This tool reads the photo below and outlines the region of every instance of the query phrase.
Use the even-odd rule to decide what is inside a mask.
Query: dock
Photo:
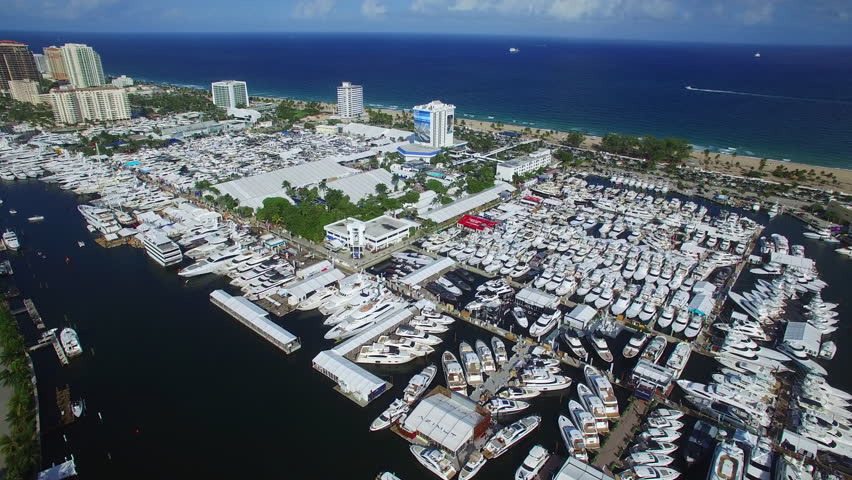
[[[70,363],[67,355],[56,333],[55,329],[49,333],[49,341],[52,345],[62,365],[67,365]]]
[[[515,353],[509,360],[507,364],[501,366],[497,372],[488,376],[484,383],[475,388],[470,395],[471,399],[478,402],[488,398],[495,393],[507,386],[509,380],[515,376],[515,372],[517,367],[526,361],[531,344],[524,342],[515,345],[514,349]]]
[[[23,302],[27,312],[38,329],[44,329],[45,325],[40,315],[31,299],[24,299]]]
[[[267,316],[267,312],[241,296],[233,297],[223,290],[214,290],[210,295],[211,302],[218,307],[287,354],[293,353],[301,348],[301,343],[300,339],[270,320]]]
[[[647,413],[651,403],[634,397],[630,402],[625,410],[621,412],[621,416],[614,430],[611,430],[606,441],[598,452],[593,461],[593,465],[602,468],[607,467],[614,462],[618,462],[628,445],[633,439],[635,429],[640,426]]]
[[[76,417],[73,414],[71,406],[71,399],[70,388],[67,384],[63,389],[57,388],[56,391],[56,404],[61,414],[61,420],[64,425],[68,425],[74,422]]]

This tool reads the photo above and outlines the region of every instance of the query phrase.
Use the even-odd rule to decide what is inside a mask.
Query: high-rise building
[[[211,88],[213,99],[213,103],[218,106],[224,108],[241,108],[249,106],[249,100],[246,82],[233,80],[227,80],[212,83]]]
[[[44,75],[49,72],[49,67],[47,62],[47,58],[42,54],[35,54],[34,52],[33,56],[36,63],[36,66],[40,74]]]
[[[55,89],[49,93],[40,96],[42,101],[49,104],[53,110],[55,123],[63,124],[76,124],[88,121],[100,122],[107,121],[125,120],[130,118],[130,108],[127,95],[124,89],[112,86],[103,86],[83,89],[71,89],[67,90]]]
[[[17,101],[35,104],[40,102],[39,97],[39,82],[32,80],[9,80],[9,89],[12,99]]]
[[[27,45],[22,43],[8,40],[0,40],[0,90],[8,91],[9,87],[8,82],[11,80],[31,80],[40,81],[41,77],[32,54],[28,49]]]
[[[343,118],[356,118],[363,114],[364,110],[363,105],[363,89],[361,85],[353,85],[349,82],[343,82],[341,86],[337,87],[338,111],[338,115]]]
[[[60,81],[67,81],[68,77],[65,68],[61,47],[51,46],[43,48],[44,55],[47,60],[48,69],[47,73],[53,80]]]
[[[438,100],[434,100],[428,104],[414,107],[413,114],[415,140],[420,143],[439,148],[454,146],[453,132],[454,130],[454,118],[455,106],[450,104],[445,104]]]
[[[83,44],[73,44],[69,43],[61,47],[62,56],[65,70],[69,81],[75,89],[94,87],[100,86],[106,84],[100,57],[91,47]]]
[[[124,76],[126,75],[122,75],[112,80],[112,85],[119,87],[129,87],[134,85],[134,80],[130,77]]]

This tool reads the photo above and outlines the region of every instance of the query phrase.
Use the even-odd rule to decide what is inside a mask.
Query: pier
[[[620,418],[614,430],[611,430],[606,441],[594,458],[593,465],[603,468],[608,466],[614,462],[618,462],[627,445],[632,441],[634,428],[640,426],[647,413],[651,403],[637,398],[633,398],[630,402],[625,410],[621,412]]]
[[[520,365],[526,361],[531,346],[526,341],[515,345],[513,349],[515,353],[509,360],[507,364],[501,366],[498,371],[488,376],[484,383],[475,388],[470,395],[471,399],[478,402],[488,398],[506,386],[511,378],[515,377],[515,369]]]
[[[301,348],[301,343],[298,338],[269,319],[266,312],[243,297],[233,297],[223,290],[216,290],[210,293],[210,301],[266,340],[288,354],[292,353]]]
[[[25,307],[33,322],[38,329],[44,329],[45,325],[40,315],[31,299],[24,299],[23,302]]]

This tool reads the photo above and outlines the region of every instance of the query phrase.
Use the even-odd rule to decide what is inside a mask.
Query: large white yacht
[[[575,400],[570,400],[568,406],[570,415],[574,425],[580,430],[583,436],[585,447],[588,449],[596,449],[600,447],[600,440],[595,420],[592,414],[587,411]]]
[[[67,327],[62,329],[59,336],[62,347],[68,357],[75,357],[81,355],[83,351],[81,344],[80,344],[78,336],[75,330],[69,327]]]
[[[608,379],[604,376],[594,367],[588,365],[584,367],[584,373],[586,378],[586,382],[592,392],[598,395],[603,402],[606,410],[607,415],[610,419],[619,417],[619,409],[617,400],[612,386]]]
[[[478,339],[475,343],[476,351],[482,365],[483,372],[486,374],[491,374],[496,372],[496,365],[491,351],[485,342]]]
[[[192,277],[210,273],[214,273],[219,269],[225,266],[228,262],[242,253],[242,247],[238,246],[233,246],[214,253],[208,257],[198,261],[184,268],[177,273],[184,277]]]
[[[104,234],[115,233],[122,229],[112,210],[86,205],[78,205],[78,210],[89,225],[94,229]]]
[[[744,470],[745,452],[733,442],[720,442],[716,448],[707,480],[737,480],[743,478]]]
[[[538,473],[550,457],[550,453],[545,448],[540,445],[534,445],[520,467],[515,471],[515,480],[530,480],[536,477]]]
[[[445,375],[445,379],[447,386],[450,390],[461,392],[466,392],[467,388],[467,383],[461,366],[455,356],[450,351],[445,351],[442,356],[442,362]]]
[[[302,301],[297,305],[297,309],[304,311],[311,310],[317,308],[325,301],[337,293],[338,289],[332,285],[327,286],[317,290]]]
[[[604,405],[601,399],[597,396],[584,384],[578,382],[577,387],[578,398],[585,410],[592,414],[595,419],[596,427],[599,433],[605,433],[609,432],[609,419]]]
[[[411,378],[403,393],[403,399],[407,404],[412,404],[422,395],[432,382],[437,372],[437,367],[433,364],[428,366],[422,371]]]
[[[561,316],[561,311],[555,310],[554,312],[542,314],[530,328],[529,332],[532,337],[537,338],[545,335],[555,328]]]
[[[17,235],[11,230],[7,229],[2,236],[4,242],[7,248],[11,250],[17,250],[21,247]]]
[[[451,457],[447,452],[437,448],[429,448],[417,445],[411,445],[410,450],[415,457],[421,464],[439,477],[445,480],[449,480],[454,477],[457,471],[452,462]]]
[[[493,459],[498,457],[507,451],[513,445],[537,428],[541,422],[541,417],[537,416],[530,416],[519,420],[505,427],[496,433],[486,444],[483,449],[483,454],[486,458]]]
[[[355,361],[359,363],[378,364],[392,365],[406,363],[418,357],[413,351],[383,344],[378,342],[370,345],[365,345],[361,347],[356,357]]]
[[[344,339],[355,335],[368,328],[397,309],[401,304],[391,299],[387,299],[376,303],[365,305],[352,314],[348,319],[338,324],[332,329],[324,335],[324,338],[332,340],[337,339]]]
[[[394,422],[400,419],[405,413],[406,415],[411,405],[399,399],[395,399],[386,410],[381,413],[372,423],[370,427],[370,431],[377,431],[389,427]]]
[[[466,342],[461,342],[459,349],[460,358],[466,374],[467,383],[474,387],[483,383],[482,365],[479,358],[470,345]]]
[[[158,264],[164,267],[168,267],[182,262],[183,258],[180,247],[163,233],[159,231],[150,231],[143,234],[143,242],[147,255]]]
[[[588,455],[585,448],[585,444],[582,432],[577,428],[569,418],[564,415],[559,415],[558,422],[559,430],[566,448],[570,454],[581,461],[588,462]]]

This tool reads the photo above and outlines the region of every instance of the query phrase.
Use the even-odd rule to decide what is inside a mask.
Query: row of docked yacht
[[[623,462],[629,468],[620,474],[620,478],[636,480],[675,480],[681,473],[669,466],[676,460],[672,455],[677,451],[678,447],[677,443],[681,436],[680,430],[684,427],[684,423],[680,421],[684,414],[676,409],[658,408],[649,415],[635,439],[636,443],[628,450]]]
[[[395,400],[371,423],[370,430],[375,431],[390,427],[393,423],[403,422],[408,413],[410,408],[423,394],[433,381],[437,373],[437,368],[433,363],[422,370],[422,371],[411,378],[403,393],[403,398]]]
[[[473,349],[468,342],[461,342],[459,349],[459,355],[458,359],[451,351],[445,351],[442,355],[442,364],[447,385],[450,390],[466,393],[468,385],[475,388],[484,383],[485,375],[493,374],[501,367],[507,364],[509,359],[505,345],[501,339],[495,336],[491,340],[491,349],[483,340],[477,340]]]

